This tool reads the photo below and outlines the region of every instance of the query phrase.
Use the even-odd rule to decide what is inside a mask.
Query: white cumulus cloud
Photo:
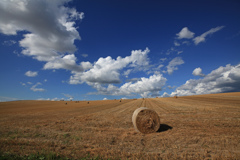
[[[114,95],[124,95],[126,96],[137,95],[135,94],[140,95],[143,97],[150,97],[159,96],[159,91],[161,91],[167,80],[167,79],[160,74],[155,74],[149,77],[150,78],[143,77],[134,82],[128,82],[124,84],[120,87],[115,86],[112,84],[110,84],[106,87],[105,88],[102,84],[96,83],[91,83],[90,85],[98,91],[97,93],[90,93],[93,94]]]
[[[219,67],[218,69],[214,70],[203,78],[201,79],[191,79],[187,81],[186,82],[186,83],[179,87],[173,92],[172,91],[171,95],[176,95],[183,96],[190,95],[207,94],[216,93],[229,92],[240,91],[240,64],[233,66],[229,64],[224,67]]]
[[[27,71],[25,74],[26,76],[31,77],[36,77],[38,74],[38,72],[34,71]]]
[[[170,97],[170,95],[166,92],[164,92],[161,97]]]
[[[84,72],[73,72],[73,74],[70,78],[70,84],[80,84],[85,82],[89,84],[92,83],[106,84],[109,83],[119,83],[121,82],[120,77],[120,71],[125,68],[128,67],[136,68],[138,69],[145,66],[149,65],[148,53],[150,52],[150,51],[147,47],[144,51],[140,50],[134,50],[132,51],[130,56],[126,56],[125,58],[120,57],[120,56],[115,59],[109,56],[105,58],[100,58],[93,64],[92,68]],[[90,63],[89,66],[90,68]],[[126,72],[125,75],[127,74]]]
[[[65,53],[72,54],[76,51],[76,47],[74,44],[74,40],[80,40],[80,36],[75,26],[75,21],[83,19],[84,13],[80,13],[75,10],[77,9],[66,7],[65,4],[70,0],[2,0],[0,3],[0,32],[7,35],[17,35],[19,31],[27,31],[27,33],[24,33],[24,38],[18,42],[23,49],[21,53],[27,56],[30,56],[40,61],[50,62],[45,66],[59,68],[58,63],[64,62],[65,64],[62,65],[68,65],[68,61],[66,62],[65,59],[61,60]],[[59,67],[62,68],[70,68],[68,67]]]
[[[202,72],[202,70],[199,66],[197,69],[196,67],[192,73],[194,76],[199,76],[204,77],[205,76]]]
[[[162,90],[162,88],[165,84],[167,80],[167,79],[160,74],[155,74],[147,78],[143,77],[138,81],[134,83],[130,82],[126,83],[120,87],[120,92],[130,95],[130,94],[135,93],[144,94],[146,92],[151,92],[158,91]]]
[[[191,32],[187,27],[184,27],[180,32],[175,35],[179,36],[176,38],[180,39],[184,39],[183,38],[189,39],[193,38],[195,33]],[[174,45],[177,46],[181,44],[177,43]]]
[[[90,63],[91,62],[83,62],[79,64],[76,64],[77,59],[74,54],[68,54],[70,55],[66,55],[62,57],[58,57],[57,59],[57,57],[53,60],[46,63],[43,68],[46,69],[64,69],[72,71],[80,72],[86,70],[86,69],[90,69],[92,67]]]

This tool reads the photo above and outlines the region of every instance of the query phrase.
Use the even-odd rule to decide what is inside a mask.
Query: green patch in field
[[[35,128],[38,129],[40,128],[40,125],[36,125]]]
[[[57,156],[55,153],[51,152],[47,154],[42,154],[38,153],[34,154],[26,155],[23,156],[9,153],[0,153],[0,160],[17,160],[15,159],[20,160],[69,160],[69,158],[61,157],[62,156]]]
[[[57,154],[53,152],[49,152],[48,154],[44,154],[38,153],[27,155],[22,156],[20,155],[9,153],[4,153],[0,152],[0,160],[17,160],[15,159],[20,160],[73,160],[71,159],[63,156],[57,155]],[[81,160],[103,160],[103,158],[99,157],[99,156],[91,158],[89,154],[88,156],[80,158],[78,159]]]
[[[69,138],[71,136],[69,135],[71,134],[67,133],[62,136],[65,138]]]
[[[82,137],[75,136],[74,139],[77,141],[82,140]]]
[[[38,133],[37,133],[33,136],[37,138],[38,137],[46,137],[46,135]]]

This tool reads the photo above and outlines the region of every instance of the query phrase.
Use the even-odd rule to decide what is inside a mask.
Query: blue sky
[[[17,0],[9,1],[2,0],[0,4],[0,46],[1,50],[0,69],[1,74],[0,83],[0,101],[45,99],[52,100],[68,99],[79,100],[94,100],[128,98],[181,96],[240,91],[240,2],[236,0],[226,1],[207,0],[183,1],[171,0],[167,1],[143,0],[138,1],[102,0],[82,1],[72,0]]]

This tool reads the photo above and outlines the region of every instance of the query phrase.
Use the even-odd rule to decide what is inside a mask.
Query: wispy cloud
[[[26,83],[20,82],[20,83],[22,86],[26,86]]]
[[[193,40],[195,44],[196,45],[197,45],[202,42],[205,42],[207,36],[212,34],[224,28],[224,26],[219,26],[215,28],[213,28],[199,36],[195,37]]]
[[[128,76],[132,71],[132,69],[127,69],[129,70],[124,71],[123,75],[127,78],[128,78]]]
[[[10,97],[6,97],[0,96],[0,102],[13,101],[19,100],[21,99]]]
[[[81,54],[81,56],[85,58],[88,57],[88,54]]]
[[[181,57],[176,57],[170,61],[167,67],[167,71],[170,76],[174,71],[174,70],[178,70],[178,67],[177,66],[184,64],[184,62]]]
[[[184,52],[182,51],[178,51],[177,53],[178,55]]]
[[[175,47],[182,45],[180,44],[185,44],[189,45],[190,43],[190,42],[185,40],[185,41],[182,42],[181,39],[190,39],[195,43],[193,44],[197,45],[202,42],[205,42],[206,41],[206,37],[213,34],[214,33],[218,31],[219,31],[225,27],[226,26],[219,26],[214,28],[213,28],[194,38],[195,33],[190,31],[187,27],[184,27],[180,32],[176,34],[177,36],[175,40],[174,41],[174,46],[177,46]]]
[[[237,37],[240,36],[240,31],[237,32],[237,33],[227,39],[232,39]]]
[[[38,82],[30,88],[32,91],[37,92],[42,92],[46,90],[42,88],[37,88],[37,86],[42,85],[40,82]]]
[[[174,45],[176,46],[180,46],[182,44],[178,43],[180,42],[174,41]]]
[[[68,100],[71,100],[75,98],[71,95],[69,94],[61,93],[66,97],[70,99]]]
[[[6,46],[11,46],[17,43],[15,40],[7,40],[9,41],[4,41],[2,44]]]
[[[160,58],[160,60],[162,63],[168,59],[166,58]]]

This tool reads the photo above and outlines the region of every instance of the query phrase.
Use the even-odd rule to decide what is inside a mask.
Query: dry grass
[[[227,94],[218,94],[195,96],[172,98],[162,98],[127,100],[121,100],[121,104],[117,100],[90,101],[89,105],[86,101],[79,101],[79,103],[72,101],[65,102],[37,101],[27,101],[5,102],[0,102],[0,151],[22,155],[27,155],[38,152],[40,153],[49,152],[54,153],[72,158],[84,157],[89,154],[92,156],[99,156],[105,158],[120,159],[225,159],[240,159],[240,93],[229,93]],[[161,126],[159,132],[145,135],[135,131],[131,120],[134,110],[144,106],[156,111],[161,119]]]

